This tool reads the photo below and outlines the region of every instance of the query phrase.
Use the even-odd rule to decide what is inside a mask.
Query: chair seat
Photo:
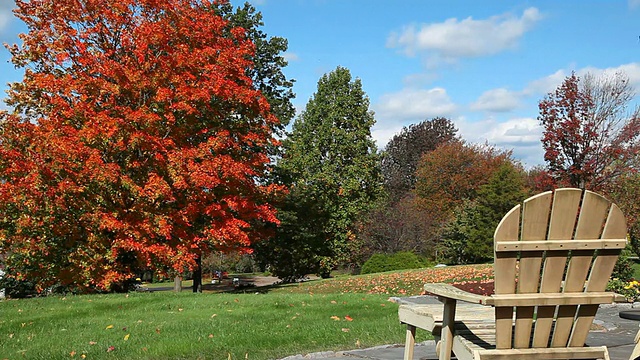
[[[456,329],[456,334],[453,339],[453,350],[458,360],[481,360],[536,359],[609,359],[608,351],[605,346],[595,347],[572,347],[550,348],[503,349],[496,349],[496,337],[495,328],[491,329],[486,329],[460,330]]]

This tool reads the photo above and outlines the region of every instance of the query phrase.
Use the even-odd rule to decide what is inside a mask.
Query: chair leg
[[[630,360],[635,360],[640,358],[640,330],[639,330],[636,335],[635,338],[635,346],[630,357]]]
[[[412,325],[408,324],[407,323],[406,337],[404,355],[404,360],[413,360],[414,349],[415,345],[415,339],[416,327]]]
[[[450,360],[453,342],[454,331],[455,327],[455,320],[456,300],[452,299],[445,299],[444,304],[443,322],[442,326],[440,347],[439,352],[439,360]]]

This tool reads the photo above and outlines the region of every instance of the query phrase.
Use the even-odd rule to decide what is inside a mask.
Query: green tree
[[[621,208],[626,217],[630,243],[635,253],[640,255],[640,202],[637,200],[640,199],[640,174],[636,172],[629,172],[617,178],[613,184],[608,187],[607,192],[608,196]]]
[[[261,30],[264,25],[261,14],[248,2],[234,10],[232,4],[223,2],[219,6],[219,14],[228,21],[227,32],[236,27],[245,29],[247,38],[251,40],[255,47],[254,53],[248,56],[255,66],[246,69],[247,75],[251,78],[253,87],[261,92],[268,102],[272,113],[276,115],[280,123],[279,131],[283,131],[295,114],[295,109],[291,101],[295,96],[292,90],[294,80],[287,78],[281,70],[288,65],[286,59],[281,55],[288,50],[288,43],[287,39],[275,36],[269,37]]]
[[[493,259],[493,235],[496,227],[501,219],[508,211],[527,197],[524,184],[524,171],[509,161],[505,161],[491,176],[487,183],[479,187],[475,200],[466,202],[456,211],[456,217],[449,225],[443,234],[445,247],[448,251],[449,261],[455,263],[479,263]]]
[[[354,226],[360,215],[368,209],[381,192],[382,186],[379,157],[370,130],[375,121],[373,113],[369,111],[369,100],[362,88],[361,80],[352,78],[348,69],[340,67],[319,79],[317,90],[293,125],[292,131],[283,143],[284,153],[278,164],[280,181],[290,186],[291,193],[285,203],[290,216],[280,218],[283,222],[275,242],[286,242],[290,249],[306,248],[311,244],[318,244],[309,249],[314,258],[313,262],[320,274],[326,276],[335,265],[348,263],[350,255],[348,243],[354,238]],[[293,238],[298,226],[305,226],[302,232]],[[287,224],[287,218],[296,219],[296,223]]]

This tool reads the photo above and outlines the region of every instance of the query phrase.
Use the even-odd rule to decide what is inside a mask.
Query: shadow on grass
[[[265,294],[277,289],[281,289],[298,285],[304,283],[304,284],[316,282],[320,278],[313,278],[302,282],[288,283],[281,282],[278,278],[266,276],[262,276],[247,274],[240,274],[236,275],[232,275],[215,283],[207,282],[203,283],[202,287],[202,291],[206,293],[230,293],[234,294],[241,293],[256,293]],[[173,283],[167,283],[167,286],[149,288],[145,290],[150,292],[167,291],[174,291]],[[182,286],[182,292],[188,292],[192,291],[192,286]],[[233,279],[237,279],[236,283]]]

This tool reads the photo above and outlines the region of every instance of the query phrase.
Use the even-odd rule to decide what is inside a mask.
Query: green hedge
[[[413,253],[409,252],[399,252],[393,255],[381,254],[375,254],[368,260],[364,263],[361,269],[361,274],[365,274],[382,272],[396,270],[413,269],[425,267],[427,264],[420,257]]]

